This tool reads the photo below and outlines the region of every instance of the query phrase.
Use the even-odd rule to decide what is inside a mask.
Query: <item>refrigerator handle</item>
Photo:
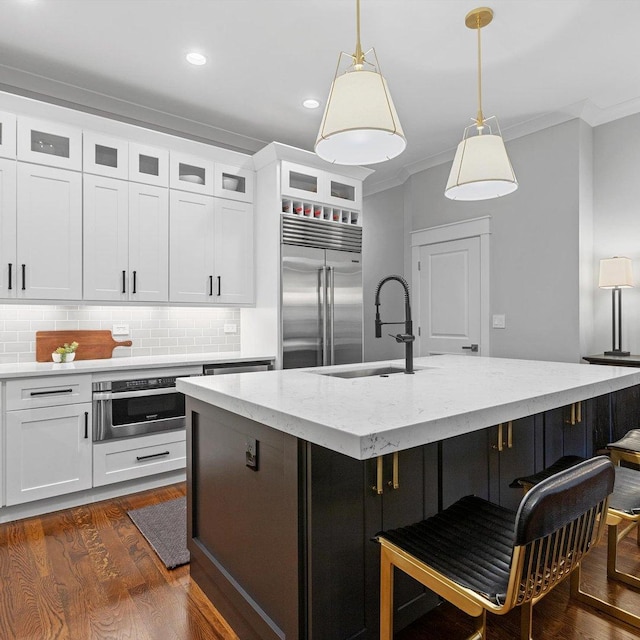
[[[328,347],[328,333],[327,329],[328,317],[328,296],[327,267],[323,266],[320,270],[321,281],[320,284],[321,306],[322,344],[322,366],[330,365]]]
[[[328,290],[327,293],[330,297],[329,302],[329,320],[328,318],[330,337],[330,364],[334,366],[335,362],[334,335],[334,304],[335,300],[334,291],[334,273],[335,269],[331,267],[327,267],[329,278]]]

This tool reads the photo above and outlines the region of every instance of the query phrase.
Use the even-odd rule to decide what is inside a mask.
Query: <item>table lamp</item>
[[[622,350],[621,345],[622,324],[621,303],[621,289],[633,287],[632,263],[631,259],[624,257],[615,257],[600,260],[599,285],[600,288],[612,290],[612,351],[605,351],[605,355],[620,356],[629,356],[630,352]]]

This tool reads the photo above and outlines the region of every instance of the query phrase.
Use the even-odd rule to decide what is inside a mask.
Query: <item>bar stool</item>
[[[391,640],[393,633],[393,569],[397,567],[475,619],[475,633],[467,640],[483,640],[486,636],[486,611],[501,615],[521,605],[521,640],[531,640],[532,606],[576,568],[602,535],[608,497],[613,490],[614,467],[606,457],[597,457],[577,464],[538,483],[523,497],[517,513],[474,496],[467,496],[431,518],[409,526],[379,533],[375,539],[381,545],[380,640]]]
[[[640,543],[640,472],[615,465],[615,479],[614,490],[609,499],[606,521],[608,527],[607,570],[608,578],[622,582],[629,586],[640,589],[640,578],[621,571],[617,567],[618,545],[630,532],[634,527],[638,527],[638,545]],[[614,605],[583,590],[581,586],[581,566],[571,575],[570,588],[571,596],[577,600],[637,628],[640,628],[640,616]],[[582,459],[575,456],[565,456],[546,469],[536,474],[514,480],[511,486],[520,486],[526,491],[548,476],[548,472],[552,469],[570,468]]]
[[[623,460],[635,464],[640,464],[640,429],[635,429],[627,432],[620,440],[608,444],[607,447],[609,449],[612,462],[617,465]]]

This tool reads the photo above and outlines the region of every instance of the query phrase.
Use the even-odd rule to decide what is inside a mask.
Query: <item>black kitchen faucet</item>
[[[413,344],[415,337],[413,334],[411,312],[409,286],[407,282],[403,277],[396,275],[391,275],[382,279],[377,286],[375,296],[376,315],[375,320],[375,337],[378,338],[382,337],[382,326],[392,324],[405,324],[405,334],[388,334],[392,337],[399,343],[405,343],[405,374],[414,374],[413,361]],[[396,280],[403,286],[405,298],[405,318],[404,322],[382,322],[380,319],[380,292],[384,284],[391,280]]]

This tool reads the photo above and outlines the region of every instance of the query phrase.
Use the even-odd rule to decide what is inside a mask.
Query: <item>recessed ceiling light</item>
[[[318,100],[314,99],[305,99],[302,104],[306,108],[311,109],[315,109],[319,107],[320,106],[320,102]]]
[[[186,60],[190,63],[194,65],[199,66],[206,64],[207,60],[206,56],[196,52],[191,52],[186,55]]]

